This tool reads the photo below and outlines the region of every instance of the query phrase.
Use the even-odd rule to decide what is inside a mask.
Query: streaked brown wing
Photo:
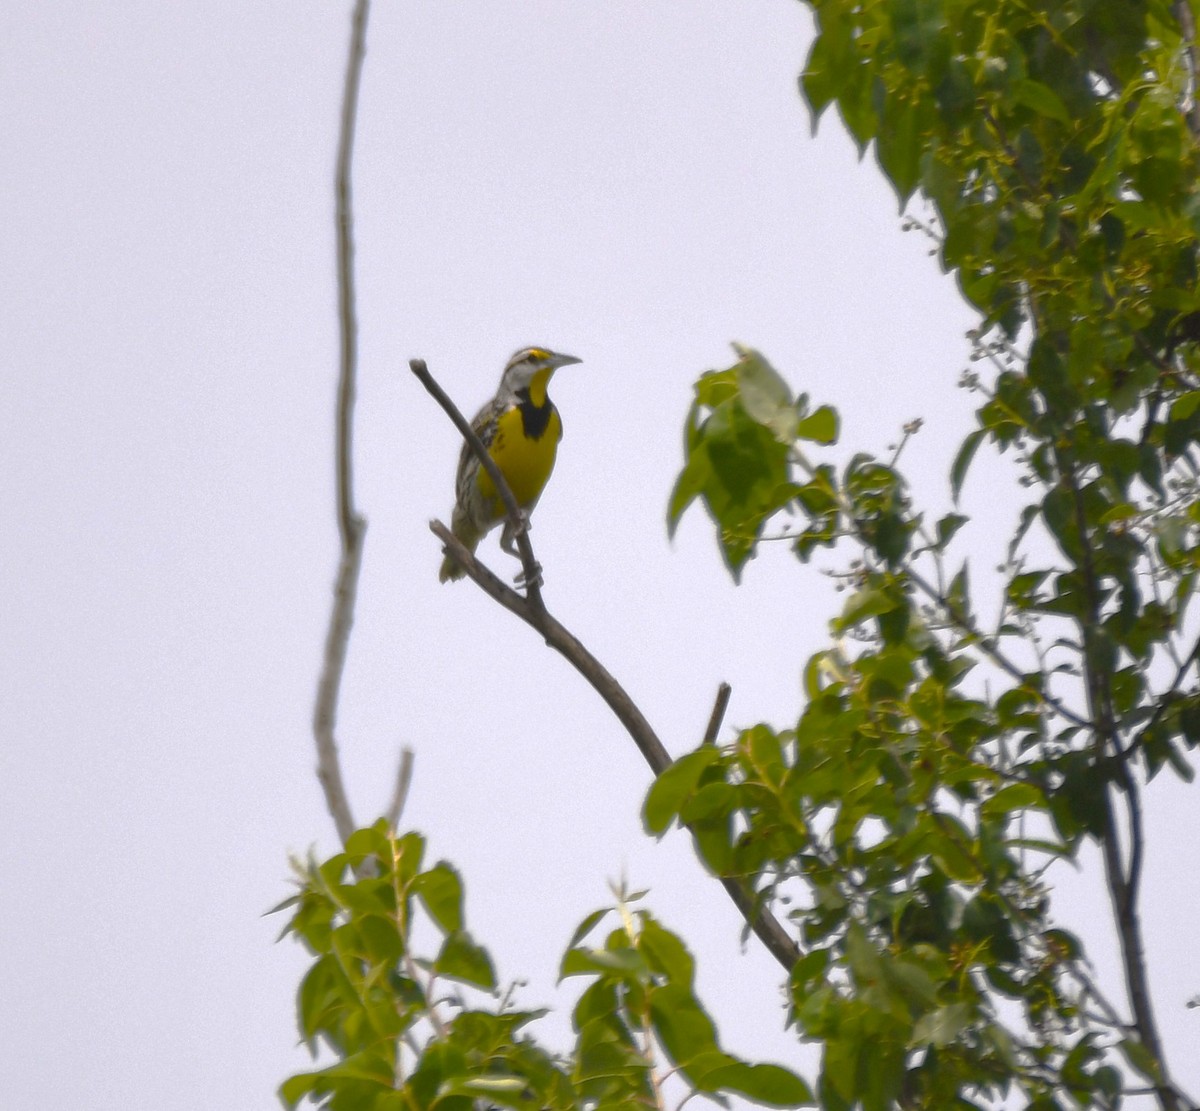
[[[505,406],[494,399],[482,407],[471,422],[472,429],[480,439],[485,448],[489,447],[495,432],[497,421]],[[469,444],[464,440],[461,448],[456,477],[456,498],[461,502],[464,497],[464,487],[473,475],[478,463]]]

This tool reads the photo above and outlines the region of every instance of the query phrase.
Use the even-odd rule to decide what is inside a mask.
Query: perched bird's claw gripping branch
[[[534,556],[528,534],[527,519],[503,474],[469,423],[431,374],[424,360],[414,359],[408,363],[412,372],[448,415],[467,443],[492,481],[504,504],[511,534],[515,541],[523,569],[518,581],[525,586],[527,602],[539,612],[545,609],[541,594],[542,568]],[[447,552],[483,587],[483,582],[472,570],[482,570],[494,579],[494,575],[475,559],[465,560],[466,549],[441,522],[434,520],[430,527],[443,542]],[[489,590],[500,601],[499,596]]]

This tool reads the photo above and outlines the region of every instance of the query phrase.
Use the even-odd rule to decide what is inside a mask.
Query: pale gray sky
[[[533,532],[551,608],[612,668],[676,753],[698,741],[720,679],[734,684],[729,726],[795,718],[803,661],[823,644],[837,601],[826,578],[769,549],[733,588],[700,511],[669,546],[663,521],[694,377],[729,360],[731,339],[758,346],[796,386],[843,410],[844,449],[882,450],[907,418],[928,418],[905,460],[916,489],[943,510],[948,461],[975,402],[955,387],[973,320],[917,235],[900,234],[894,198],[869,157],[862,165],[832,115],[815,140],[795,87],[812,27],[796,0],[412,0],[373,8],[355,167],[361,347],[357,498],[371,523],[339,733],[353,802],[363,823],[386,805],[401,744],[417,752],[407,819],[464,872],[470,924],[505,978],[528,978],[522,1001],[570,1007],[575,987],[553,988],[557,957],[575,925],[623,873],[699,954],[701,991],[731,1049],[812,1070],[813,1055],[782,1032],[776,967],[756,948],[740,953],[737,917],[679,836],[647,841],[637,816],[649,773],[621,729],[568,666],[467,582],[438,586],[438,547],[425,522],[450,510],[457,435],[405,368],[420,355],[469,412],[488,397],[511,350],[540,342],[584,358],[553,383],[567,432]],[[292,999],[305,957],[262,912],[288,893],[287,852],[335,846],[316,781],[309,721],[335,563],[331,447],[336,351],[331,184],[350,3],[9,0],[0,11],[0,467],[0,625],[0,1074],[11,1111],[273,1108],[277,1083],[308,1061],[296,1044]],[[1193,927],[1200,906],[1190,863],[1200,823],[1167,775],[1153,793],[1146,929],[1158,999],[1182,1080],[1200,1088]],[[1091,876],[1064,878],[1063,924],[1086,932],[1108,909]],[[968,508],[1005,504],[1004,468],[979,461]],[[982,573],[1008,520],[972,528]],[[1101,935],[1105,982],[1120,983]]]

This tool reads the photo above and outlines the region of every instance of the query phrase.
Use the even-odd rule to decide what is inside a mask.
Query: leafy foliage
[[[284,933],[298,937],[315,957],[297,994],[300,1034],[315,1054],[321,1045],[337,1058],[332,1065],[288,1078],[279,1093],[289,1108],[307,1099],[332,1111],[407,1111],[435,1107],[443,1111],[470,1111],[479,1104],[525,1110],[661,1106],[659,1052],[691,1091],[721,1098],[731,1093],[768,1106],[796,1106],[813,1100],[806,1083],[781,1066],[747,1063],[719,1049],[715,1026],[694,993],[692,957],[681,940],[647,913],[620,903],[620,922],[597,947],[584,943],[609,912],[597,911],[582,922],[563,957],[561,975],[585,982],[573,1015],[578,1041],[570,1053],[556,1054],[540,1046],[529,1029],[544,1012],[512,1010],[495,995],[496,979],[490,959],[464,929],[462,884],[456,872],[444,862],[423,868],[425,843],[418,833],[395,836],[382,822],[352,834],[343,852],[322,863],[311,861],[300,870],[300,892],[275,909],[293,911]],[[414,938],[428,932],[428,925],[441,940],[435,953],[423,955]],[[438,996],[440,981],[453,981],[453,989]]]
[[[968,3],[964,0],[812,0],[819,30],[800,84],[816,119],[832,104],[863,151],[872,146],[903,207],[918,194],[922,225],[980,317],[971,387],[985,396],[950,474],[957,500],[981,444],[1015,453],[1029,497],[1016,531],[996,555],[1006,575],[998,622],[985,629],[976,618],[967,565],[949,564],[965,514],[925,520],[893,458],[857,455],[840,471],[818,453],[837,433],[836,415],[792,393],[760,353],[740,348],[735,366],[701,376],[685,427],[685,461],[667,511],[670,529],[697,499],[715,521],[720,551],[736,579],[772,528],[802,560],[845,543],[855,548],[834,646],[807,664],[805,705],[794,727],[754,726],[726,750],[703,747],[683,757],[653,787],[644,808],[648,830],[661,834],[675,819],[696,829],[698,852],[717,875],[747,879],[767,904],[792,906],[805,953],[790,977],[794,1023],[825,1048],[818,1096],[825,1107],[975,1106],[1023,1095],[1031,1107],[1116,1106],[1134,1068],[1163,1108],[1187,1102],[1167,1079],[1145,974],[1138,912],[1144,783],[1167,765],[1190,779],[1188,753],[1200,738],[1193,670],[1200,648],[1187,634],[1200,552],[1200,425],[1197,143],[1188,126],[1195,62],[1177,22],[1184,5],[1158,0]],[[1089,983],[1078,941],[1052,923],[1043,872],[1052,860],[1074,857],[1088,838],[1101,844],[1130,993],[1131,1031]]]

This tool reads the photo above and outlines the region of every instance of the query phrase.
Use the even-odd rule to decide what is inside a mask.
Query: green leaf
[[[847,630],[867,619],[887,613],[897,608],[898,602],[889,592],[875,588],[866,588],[856,592],[847,602],[841,614],[835,622],[836,629],[840,632]]]
[[[828,405],[822,405],[811,413],[801,418],[795,429],[795,438],[830,446],[837,441],[839,432],[839,423],[837,411]]]
[[[1118,1043],[1120,1049],[1132,1068],[1133,1068],[1146,1079],[1156,1084],[1161,1083],[1161,1071],[1155,1058],[1143,1043],[1133,1038],[1125,1038]]]
[[[443,977],[460,981],[488,990],[495,989],[495,975],[490,958],[486,951],[475,943],[465,931],[458,930],[448,935],[445,939],[433,966],[435,972]]]
[[[723,778],[706,783],[687,799],[680,811],[681,821],[688,823],[723,817],[729,814],[737,807],[737,787]]]
[[[796,434],[797,419],[790,389],[786,382],[757,350],[734,345],[740,357],[736,367],[741,404],[752,419],[770,430],[777,440],[786,444],[791,443]]]
[[[383,860],[389,860],[391,856],[391,842],[384,826],[377,824],[354,831],[346,841],[346,853],[357,861],[369,856],[376,856]]]
[[[439,1088],[438,1095],[439,1102],[448,1096],[460,1095],[476,1099],[482,1099],[508,1107],[528,1107],[530,1103],[530,1082],[523,1076],[490,1074],[485,1076],[475,1076],[448,1080]]]
[[[981,816],[990,817],[1005,817],[1017,811],[1032,809],[1044,809],[1047,804],[1042,790],[1030,783],[1013,783],[1006,786],[984,802],[980,809]]]
[[[824,109],[843,87],[847,65],[855,63],[851,51],[848,20],[835,18],[836,10],[830,7],[821,17],[821,33],[814,39],[800,82],[800,88],[812,115],[812,127],[815,135],[819,118]]]
[[[1186,421],[1195,414],[1200,405],[1200,390],[1193,390],[1183,394],[1172,403],[1169,412],[1169,419],[1173,422],[1179,422]]]
[[[949,514],[939,519],[937,523],[937,542],[935,546],[937,551],[944,551],[957,532],[968,522],[969,518],[960,514]]]
[[[966,436],[955,458],[951,471],[951,487],[953,500],[957,505],[960,495],[962,486],[968,470],[976,452],[986,433],[985,429],[977,429]]]
[[[620,978],[644,979],[648,971],[648,967],[642,955],[632,948],[606,949],[576,947],[566,952],[560,965],[559,980],[575,975],[620,974]]]
[[[932,857],[949,878],[966,883],[977,883],[980,878],[980,866],[974,855],[975,843],[970,831],[954,816],[944,813],[938,813],[931,827],[936,831],[931,838],[930,851]]]
[[[602,919],[612,912],[610,908],[601,908],[587,915],[573,933],[567,947],[569,949],[575,948],[583,938],[589,934]]]
[[[706,1054],[717,1051],[716,1032],[713,1022],[689,988],[673,983],[654,988],[650,994],[650,1016],[653,1029],[669,1058],[689,1076],[691,1063]]]
[[[690,989],[692,985],[695,963],[693,958],[680,938],[662,926],[652,917],[647,916],[643,921],[637,941],[637,947],[646,956],[649,966],[655,971],[666,975],[668,982],[678,984]]]
[[[923,1014],[914,1026],[911,1041],[913,1045],[931,1045],[941,1047],[951,1044],[969,1025],[971,1018],[971,1009],[966,1003],[954,1003]]]
[[[882,959],[879,952],[869,938],[865,930],[856,922],[849,927],[846,940],[846,959],[860,987],[879,981],[883,976],[883,968]]]
[[[363,954],[375,965],[393,964],[404,954],[405,946],[394,918],[379,914],[368,914],[358,917],[357,924],[362,946]]]
[[[431,869],[417,876],[413,884],[413,888],[428,912],[443,933],[453,933],[462,929],[463,923],[462,907],[463,897],[462,881],[455,869],[446,862],[440,862]]]
[[[885,978],[891,987],[908,1002],[922,1009],[931,1007],[936,1000],[938,985],[927,970],[906,957],[884,962],[882,968]]]
[[[295,1075],[289,1078],[280,1086],[279,1093],[281,1100],[290,1108],[294,1108],[303,1098],[316,1090],[321,1077],[321,1072],[309,1072]]]
[[[1030,79],[1022,79],[1012,85],[1012,94],[1016,102],[1035,111],[1039,114],[1066,124],[1071,124],[1071,116],[1066,106],[1061,99],[1049,86]]]
[[[745,753],[754,769],[765,781],[776,784],[782,779],[784,761],[781,737],[770,728],[762,723],[742,732],[738,742],[739,750]]]
[[[911,103],[896,96],[887,98],[883,113],[882,125],[876,138],[877,155],[881,166],[895,188],[902,211],[916,188],[920,174],[920,161],[923,150],[924,129],[920,102]]]
[[[738,1060],[709,1071],[705,1078],[706,1090],[736,1093],[753,1102],[767,1106],[794,1107],[815,1104],[813,1093],[808,1084],[794,1073],[782,1066],[770,1064],[749,1064]]]
[[[425,839],[419,833],[410,832],[403,835],[395,844],[394,853],[396,878],[401,887],[407,887],[419,872],[425,851]]]
[[[649,833],[661,837],[677,817],[684,802],[692,794],[705,770],[722,759],[720,751],[716,746],[703,746],[698,749],[678,759],[658,776],[649,789],[643,808],[643,823]]]
[[[311,1043],[315,1036],[325,1028],[336,1025],[340,1014],[344,1007],[342,987],[345,983],[345,977],[336,958],[331,955],[324,955],[312,965],[301,982],[298,997],[298,1015],[301,1034],[304,1040]]]
[[[713,480],[712,468],[702,443],[691,450],[686,463],[676,481],[669,499],[667,512],[668,538],[673,538],[682,517],[688,507],[705,489]]]

